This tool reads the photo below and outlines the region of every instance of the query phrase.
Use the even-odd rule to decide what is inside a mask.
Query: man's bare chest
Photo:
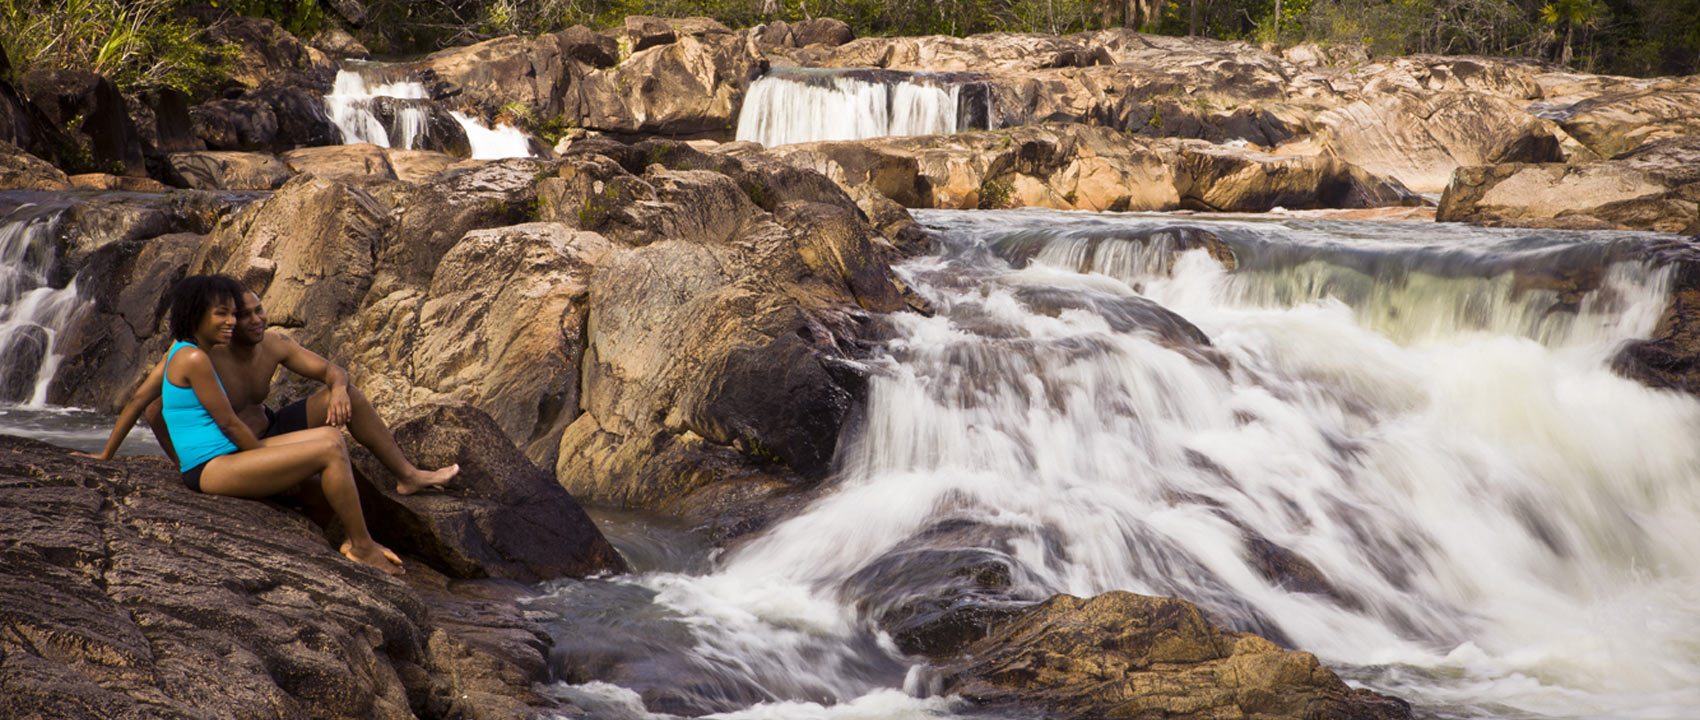
[[[234,409],[239,411],[244,407],[263,403],[269,394],[272,378],[278,366],[276,362],[257,357],[248,362],[243,362],[227,354],[221,353],[213,357],[215,367]]]

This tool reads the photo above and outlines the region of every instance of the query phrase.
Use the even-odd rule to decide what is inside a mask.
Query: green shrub
[[[1012,183],[1006,180],[987,178],[981,184],[978,191],[978,199],[977,208],[982,209],[997,209],[1010,207],[1014,189]]]
[[[235,49],[206,40],[203,30],[173,15],[175,0],[0,0],[0,40],[18,75],[35,69],[81,69],[110,77],[124,90],[152,87],[173,87],[193,95],[223,79]]]

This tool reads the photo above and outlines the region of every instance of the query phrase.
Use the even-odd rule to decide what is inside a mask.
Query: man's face
[[[234,341],[240,343],[251,345],[258,344],[263,339],[267,322],[259,296],[252,292],[245,292],[242,298],[241,306],[237,312],[237,324]]]

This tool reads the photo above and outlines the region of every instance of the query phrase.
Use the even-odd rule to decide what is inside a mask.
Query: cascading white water
[[[54,227],[64,208],[26,205],[0,219],[0,403],[18,402],[35,408],[45,405],[48,386],[62,358],[56,347],[59,337],[83,307],[74,281],[63,288],[53,288],[48,281],[55,262]]]
[[[428,129],[428,111],[417,104],[397,108],[394,127],[387,127],[372,110],[372,100],[382,97],[421,101],[429,100],[429,92],[419,81],[403,80],[372,84],[358,71],[341,69],[336,76],[332,92],[323,98],[328,112],[341,133],[345,144],[367,143],[400,149],[419,149]],[[452,116],[467,134],[473,159],[496,159],[532,156],[529,136],[514,126],[504,123],[491,128],[463,113],[451,112]]]
[[[770,146],[803,142],[853,140],[889,136],[944,134],[958,132],[958,105],[962,87],[918,76],[889,84],[848,77],[836,72],[789,69],[783,74],[769,74],[752,83],[739,114],[735,139]]]
[[[844,443],[833,490],[800,514],[718,560],[710,573],[654,572],[614,584],[641,590],[682,637],[687,658],[669,678],[700,673],[732,688],[729,717],[936,717],[957,710],[948,700],[895,696],[890,688],[924,689],[914,671],[860,609],[871,585],[855,579],[941,526],[985,528],[997,540],[975,549],[1008,564],[1015,599],[1124,590],[1189,598],[1236,627],[1273,634],[1320,656],[1352,681],[1413,700],[1421,717],[1690,718],[1700,703],[1700,459],[1700,401],[1617,377],[1607,365],[1622,341],[1649,333],[1666,300],[1666,273],[1601,249],[1646,242],[1646,237],[1577,233],[1530,234],[1427,224],[1271,223],[1029,212],[987,214],[929,211],[919,218],[946,231],[945,254],[905,265],[907,280],[938,307],[937,316],[894,315],[899,336],[873,376],[863,429]],[[1253,539],[1287,549],[1324,575],[1326,587],[1295,587],[1260,568]],[[1203,228],[1221,236],[1242,264],[1231,273],[1203,250],[1181,251],[1180,237]],[[634,691],[596,683],[569,692],[645,718]],[[1582,289],[1530,279],[1601,269]],[[910,576],[898,591],[924,597],[929,585]],[[1208,335],[1206,347],[1170,311]]]

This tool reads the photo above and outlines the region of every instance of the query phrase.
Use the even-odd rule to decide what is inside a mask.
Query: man
[[[237,324],[230,343],[206,349],[234,411],[261,439],[320,426],[346,427],[360,444],[368,448],[397,479],[396,492],[407,495],[427,486],[440,485],[459,472],[458,464],[433,471],[420,470],[406,458],[385,424],[362,393],[349,385],[346,371],[279,332],[269,330],[260,297],[252,291],[244,291],[237,313]],[[152,370],[128,402],[100,458],[111,458],[144,407],[146,418],[162,448],[173,460],[177,458],[162,416],[160,399],[164,372],[163,358]],[[265,405],[274,374],[280,365],[298,374],[324,383],[326,387],[309,397],[275,411]]]

